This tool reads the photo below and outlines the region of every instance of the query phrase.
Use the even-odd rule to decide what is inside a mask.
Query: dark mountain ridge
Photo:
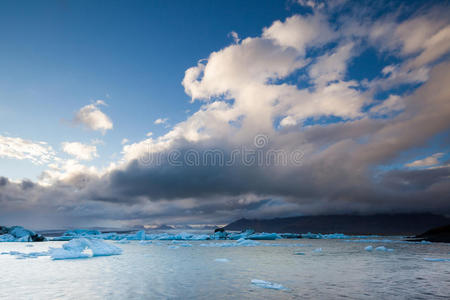
[[[316,233],[342,233],[352,235],[414,235],[422,233],[431,228],[450,224],[450,218],[440,215],[425,213],[416,213],[414,214],[386,214],[364,215],[335,215],[305,216],[269,219],[240,219],[225,226],[225,230],[239,231],[251,228],[258,232],[297,233],[305,233],[309,232]]]

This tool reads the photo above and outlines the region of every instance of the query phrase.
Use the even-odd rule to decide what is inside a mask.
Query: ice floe
[[[217,258],[213,260],[216,262],[221,262],[225,263],[229,262],[229,259],[225,258]]]
[[[86,258],[92,256],[102,256],[117,255],[122,253],[122,250],[118,247],[98,239],[78,238],[70,241],[62,245],[62,248],[51,248],[48,252],[50,256],[53,260],[69,259],[82,258]],[[90,250],[91,254],[87,251]]]
[[[380,247],[376,247],[375,250],[376,251],[388,252],[392,252],[395,250],[393,249],[387,248],[384,246],[378,246]]]
[[[364,250],[369,251],[373,251],[373,246],[370,245],[366,247],[365,246]]]
[[[313,252],[318,253],[322,252],[324,250],[321,248],[317,248],[313,250]]]
[[[252,284],[262,288],[278,290],[286,290],[286,288],[282,285],[277,283],[273,283],[271,282],[258,279],[252,279],[251,282]]]

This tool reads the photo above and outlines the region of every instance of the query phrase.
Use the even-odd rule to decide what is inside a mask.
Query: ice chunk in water
[[[370,245],[364,248],[366,251],[373,251],[373,246]]]
[[[169,244],[168,249],[176,249],[180,248],[180,246],[174,245],[170,245]]]
[[[305,255],[305,253],[303,252],[295,252],[294,255]]]
[[[224,262],[225,263],[230,261],[226,258],[217,258],[213,261],[218,262]]]
[[[103,241],[103,240],[83,238],[78,238],[70,241],[63,245],[62,248],[51,248],[49,251],[51,258],[55,260],[64,259],[85,258],[90,256],[85,250],[92,250],[92,256],[103,256],[116,255],[121,254],[122,250],[118,247]]]
[[[393,249],[387,248],[384,246],[380,246],[374,249],[377,251],[390,252],[394,251]]]
[[[258,279],[253,279],[252,278],[251,283],[259,287],[263,288],[279,290],[285,290],[286,288],[280,284],[276,283],[274,283]]]
[[[318,253],[322,252],[322,248],[317,248],[313,250],[313,252]]]

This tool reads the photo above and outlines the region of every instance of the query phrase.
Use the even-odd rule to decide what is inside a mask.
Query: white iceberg
[[[251,283],[259,287],[269,289],[282,290],[286,290],[286,288],[282,285],[277,283],[273,283],[271,282],[258,279],[253,279],[252,278]]]
[[[318,253],[322,252],[322,248],[317,248],[313,250],[313,252]]]
[[[226,258],[217,258],[213,261],[217,262],[221,262],[226,263],[230,261]]]
[[[370,245],[364,248],[366,251],[373,251],[373,246]]]
[[[391,252],[395,250],[393,249],[387,248],[384,246],[378,246],[380,247],[376,247],[375,250],[376,251]]]
[[[102,256],[117,255],[122,253],[122,250],[118,247],[98,239],[78,238],[73,239],[62,246],[62,248],[51,248],[48,252],[53,260],[70,259],[81,258],[85,258],[93,256]],[[90,250],[91,254],[87,251]]]

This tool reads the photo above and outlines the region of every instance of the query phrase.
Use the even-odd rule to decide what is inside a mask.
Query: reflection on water
[[[204,247],[198,246],[210,241],[189,242],[193,246],[170,249],[171,242],[144,244],[134,241],[128,244],[115,244],[124,250],[122,255],[73,260],[52,261],[47,257],[19,259],[10,255],[0,255],[1,274],[0,279],[0,299],[204,299],[261,299],[266,298],[289,299],[306,299],[310,298],[329,299],[343,298],[358,299],[415,299],[450,298],[450,262],[427,260],[423,258],[450,258],[450,245],[438,244],[425,245],[393,243],[387,244],[371,242],[373,248],[384,245],[395,250],[391,252],[363,250],[368,244],[349,242],[338,240],[279,240],[271,242],[279,246],[241,247]],[[27,243],[0,243],[0,253],[12,251],[31,252],[46,251],[50,247],[60,247],[63,242],[46,242],[27,247]],[[279,284],[286,288],[282,290],[267,289],[251,283],[253,278]],[[313,251],[321,247],[323,251]]]

